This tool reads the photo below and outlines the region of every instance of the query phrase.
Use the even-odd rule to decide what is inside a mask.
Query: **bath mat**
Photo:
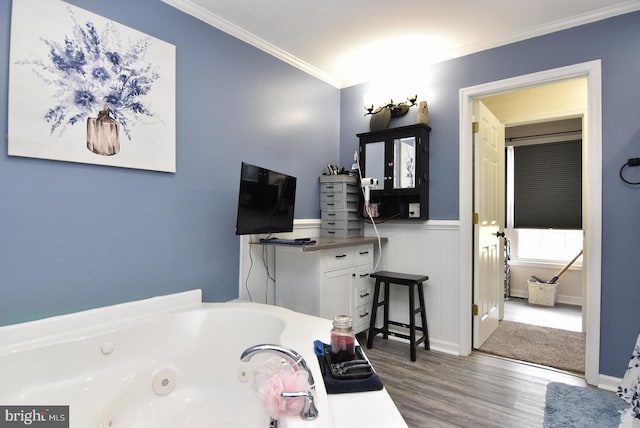
[[[585,340],[585,334],[571,331],[538,326],[502,320],[497,329],[484,343],[479,350],[490,354],[538,364],[582,374],[584,373]]]
[[[569,385],[563,383],[554,382],[547,384],[545,403],[544,428],[579,428],[592,427],[605,428],[610,427],[614,428],[618,427],[620,420],[620,412],[628,406],[626,402],[620,398],[614,393],[594,388]]]

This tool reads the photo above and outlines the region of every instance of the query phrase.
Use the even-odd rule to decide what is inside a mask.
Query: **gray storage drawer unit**
[[[342,238],[362,236],[363,230],[362,225],[362,221],[358,215],[359,198],[360,186],[359,188],[357,177],[349,175],[325,175],[320,177],[320,184],[321,226],[320,237]]]

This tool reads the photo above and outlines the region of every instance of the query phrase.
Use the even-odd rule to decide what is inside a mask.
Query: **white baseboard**
[[[429,343],[430,347],[430,350],[441,352],[452,355],[459,356],[459,347],[457,344],[434,339],[430,337]],[[395,336],[389,335],[387,340],[392,340],[404,343],[409,345],[409,340],[404,338]],[[407,332],[394,329],[392,326],[389,331],[394,331],[402,333],[407,334]],[[420,348],[424,350],[424,345],[421,343]],[[417,332],[418,339],[422,332]],[[407,346],[407,352],[409,352],[409,348]],[[360,345],[366,345],[366,341],[365,343]]]
[[[616,392],[619,385],[622,380],[621,378],[611,377],[613,376],[604,375],[600,374],[598,382],[598,388],[609,391]]]
[[[557,295],[557,303],[582,307],[582,300],[580,297],[564,295]],[[528,299],[528,291],[526,290],[513,289],[509,291],[511,297],[519,298]]]

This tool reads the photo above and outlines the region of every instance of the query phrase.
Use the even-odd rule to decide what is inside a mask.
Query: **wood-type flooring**
[[[427,351],[422,347],[417,350],[417,362],[410,362],[408,343],[375,337],[372,350],[366,348],[366,338],[362,333],[358,339],[400,412],[410,428],[467,427],[543,427],[546,386],[551,381],[584,386],[585,382],[583,378],[564,372],[475,352],[467,357],[459,357],[436,351]]]

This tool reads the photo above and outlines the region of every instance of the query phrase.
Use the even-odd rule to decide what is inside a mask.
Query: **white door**
[[[473,346],[478,349],[498,326],[500,315],[500,308],[503,303],[504,269],[504,242],[498,235],[503,233],[505,208],[504,201],[505,190],[504,151],[504,127],[485,105],[480,101],[474,101],[474,116],[477,123],[477,132],[474,132],[474,217],[478,220],[474,226],[474,264],[473,297],[474,306],[473,329]]]

